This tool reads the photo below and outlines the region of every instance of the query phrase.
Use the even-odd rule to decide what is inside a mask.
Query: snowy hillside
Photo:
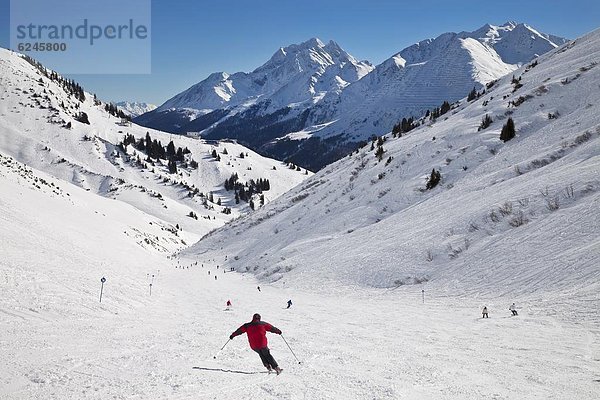
[[[536,59],[493,85],[485,94],[470,102],[464,99],[454,109],[436,119],[424,118],[421,126],[397,136],[389,134],[323,170],[264,209],[217,230],[184,253],[191,257],[222,246],[236,270],[251,272],[268,282],[325,290],[338,284],[394,288],[418,283],[439,295],[460,295],[484,299],[508,297],[550,308],[553,313],[568,313],[573,303],[596,310],[599,306],[600,272],[600,215],[598,205],[600,198],[600,91],[596,90],[599,79],[600,32],[595,32]],[[517,136],[508,142],[500,141],[500,131],[510,116],[515,121]],[[442,179],[434,189],[425,188],[433,168]],[[485,115],[494,120],[489,127],[478,130]],[[593,318],[600,322],[600,314],[593,310]]]
[[[399,122],[403,117],[420,116],[424,110],[439,106],[444,101],[455,101],[467,95],[474,87],[479,91],[485,84],[509,73],[521,65],[565,42],[565,39],[556,39],[559,43],[552,42],[547,36],[526,25],[509,22],[500,26],[486,24],[481,28],[472,32],[446,33],[435,38],[422,41],[405,49],[379,65],[364,79],[348,86],[341,94],[329,96],[312,109],[308,121],[320,124],[332,121],[322,129],[317,130],[312,134],[322,139],[342,135],[343,141],[356,143],[367,139],[372,135],[380,135],[390,131],[393,125]]]
[[[115,104],[118,108],[124,111],[125,113],[133,118],[156,109],[157,107],[156,105],[143,102],[134,102],[122,101]]]
[[[264,158],[236,143],[208,142],[191,138],[176,136],[126,123],[105,110],[109,107],[87,92],[82,100],[83,90],[60,80],[59,76],[52,72],[42,75],[43,67],[34,65],[9,50],[0,49],[0,132],[0,154],[12,157],[32,167],[97,194],[122,201],[163,220],[173,229],[180,228],[196,238],[249,210],[250,197],[245,201],[236,201],[234,191],[225,189],[224,182],[236,173],[241,184],[268,180],[271,186],[262,193],[265,203],[307,178],[305,171],[299,172],[277,161]],[[161,144],[153,147],[165,150],[172,139],[177,171],[169,171],[168,156],[150,158],[144,142],[148,138]],[[260,194],[255,189],[252,198],[257,208],[261,204]]]
[[[388,131],[404,117],[418,116],[425,110],[439,105],[444,101],[454,101],[463,97],[474,88],[481,89],[487,83],[503,76],[536,57],[565,43],[565,39],[541,33],[528,25],[509,22],[500,26],[486,25],[472,32],[446,33],[434,39],[427,39],[406,48],[374,68],[360,63],[332,42],[324,46],[318,39],[281,49],[267,63],[250,74],[215,74],[165,103],[156,111],[135,119],[140,124],[173,132],[201,131],[204,137],[213,139],[234,138],[254,149],[281,159],[289,159],[312,170],[316,170],[350,152],[359,142]]]
[[[144,235],[167,241],[176,236],[161,229],[163,222],[121,202],[104,198],[30,168],[9,157],[0,156],[0,232],[2,251],[0,266],[0,398],[10,400],[138,398],[149,399],[374,399],[505,399],[574,398],[585,400],[596,399],[598,372],[598,342],[585,323],[569,324],[548,316],[532,315],[528,304],[517,318],[508,318],[503,302],[487,302],[491,315],[489,321],[476,318],[481,300],[458,301],[437,295],[428,288],[424,304],[416,290],[335,289],[326,294],[260,283],[262,292],[250,277],[225,271],[220,260],[202,256],[191,259],[166,259],[164,255],[138,245]],[[249,349],[244,336],[225,344],[229,335],[255,312],[282,330],[292,354],[281,337],[269,334],[269,347],[284,372],[279,376],[266,374],[257,355]],[[287,311],[284,303],[291,297],[295,304]],[[224,311],[227,299],[234,303],[230,311]]]

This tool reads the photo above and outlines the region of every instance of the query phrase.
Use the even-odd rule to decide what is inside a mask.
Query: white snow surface
[[[148,218],[130,206],[98,196],[38,172],[24,173],[22,165],[3,156],[0,165],[0,190],[5,195],[0,202],[0,234],[2,238],[0,309],[0,397],[5,400],[138,398],[149,399],[374,399],[482,399],[596,398],[598,373],[598,337],[587,320],[567,323],[529,304],[518,303],[520,316],[510,318],[506,301],[472,297],[458,298],[426,287],[424,304],[419,286],[387,290],[330,286],[326,293],[255,281],[251,276],[223,272],[224,251],[214,258],[168,259],[137,245],[128,233],[137,229],[161,236],[160,229],[147,225]],[[220,352],[229,335],[256,311],[281,330],[295,357],[281,338],[269,333],[269,347],[284,371],[280,376],[266,374],[257,355],[249,349],[245,337],[237,337]],[[62,187],[58,195],[43,184],[41,191],[32,185],[36,177]],[[478,308],[485,303],[490,311],[490,320],[478,318]],[[234,308],[225,312],[225,301],[231,300]],[[294,306],[286,311],[285,304],[291,297]],[[106,278],[100,303],[101,277]]]
[[[180,213],[194,208],[130,165],[106,163],[104,144],[121,138],[118,128],[141,136],[147,130],[137,127],[114,127],[116,120],[87,103],[82,105],[93,124],[66,129],[46,123],[49,109],[40,109],[31,94],[61,91],[47,81],[38,86],[36,72],[11,52],[0,50],[0,355],[0,399],[54,399],[598,399],[600,382],[599,298],[600,280],[600,90],[600,32],[594,32],[539,58],[537,67],[515,71],[523,86],[515,91],[509,75],[478,100],[460,105],[446,115],[399,138],[386,137],[384,159],[378,163],[369,147],[324,169],[264,207],[217,230],[186,251],[165,257],[182,247],[180,238],[191,239],[205,232],[191,221],[178,236],[164,229],[179,220]],[[284,371],[280,376],[268,375],[243,336],[226,344],[229,335],[256,312],[283,331],[283,338],[269,333],[269,347]],[[145,193],[119,188],[117,201],[98,188],[116,168],[123,180],[164,193],[167,207],[143,206]],[[504,144],[497,139],[508,112],[515,121],[518,136]],[[431,191],[421,191],[432,168],[442,171],[442,183]],[[196,154],[209,152],[211,144],[175,136]],[[495,120],[489,128],[476,131],[486,112]],[[49,97],[55,108],[57,99],[75,106],[68,96]],[[303,175],[290,170],[286,179],[302,181]],[[520,316],[511,317],[507,307],[516,303]],[[226,143],[229,154],[241,151],[241,146]],[[489,307],[490,319],[480,318],[483,305]],[[150,130],[152,136],[168,141],[168,135]],[[517,107],[507,105],[521,96],[526,100]],[[231,300],[234,308],[225,312],[225,301]],[[68,112],[59,111],[59,118],[70,119]],[[100,303],[101,276],[106,278]],[[245,160],[258,160],[250,151]],[[85,134],[98,139],[81,141]]]

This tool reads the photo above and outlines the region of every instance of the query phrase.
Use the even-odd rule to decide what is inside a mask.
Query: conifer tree
[[[506,142],[514,138],[516,133],[515,128],[514,121],[510,118],[509,117],[506,123],[503,127],[501,131],[500,138],[503,142]]]
[[[485,129],[490,126],[493,121],[491,117],[487,114],[482,118],[482,119],[481,123],[477,131]]]
[[[175,148],[173,141],[171,140],[167,146],[166,154],[168,159],[172,159],[175,158],[175,153],[176,155]]]
[[[440,108],[440,115],[442,115],[448,112],[451,108],[450,104],[446,101],[444,101]]]
[[[426,189],[428,190],[432,189],[438,185],[441,179],[441,173],[433,168],[428,181],[426,184]]]
[[[170,160],[169,162],[168,160],[168,167],[169,173],[173,174],[177,173],[177,166],[175,161],[174,160]]]
[[[467,100],[468,102],[472,101],[476,99],[478,94],[474,86],[472,90],[468,95]]]

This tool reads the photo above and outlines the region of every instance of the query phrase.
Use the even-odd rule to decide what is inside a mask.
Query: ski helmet
[[[261,318],[260,314],[256,313],[253,316],[253,321],[260,321],[261,319]]]

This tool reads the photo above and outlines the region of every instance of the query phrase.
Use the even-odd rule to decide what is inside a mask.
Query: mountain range
[[[157,108],[156,105],[143,102],[135,102],[122,101],[114,104],[119,108],[125,112],[125,113],[133,118],[151,111]]]
[[[175,133],[197,132],[206,139],[235,139],[263,154],[291,161],[311,169],[318,169],[346,154],[369,137],[386,133],[404,117],[418,117],[426,110],[439,106],[444,101],[452,102],[464,96],[474,88],[479,91],[488,83],[507,74],[536,57],[565,43],[566,39],[542,33],[523,23],[508,22],[499,26],[487,24],[472,32],[446,33],[434,39],[427,39],[406,48],[375,67],[366,61],[358,61],[333,41],[325,44],[315,37],[301,44],[280,48],[264,65],[249,73],[216,73],[169,100],[155,110],[135,118],[135,123]]]

